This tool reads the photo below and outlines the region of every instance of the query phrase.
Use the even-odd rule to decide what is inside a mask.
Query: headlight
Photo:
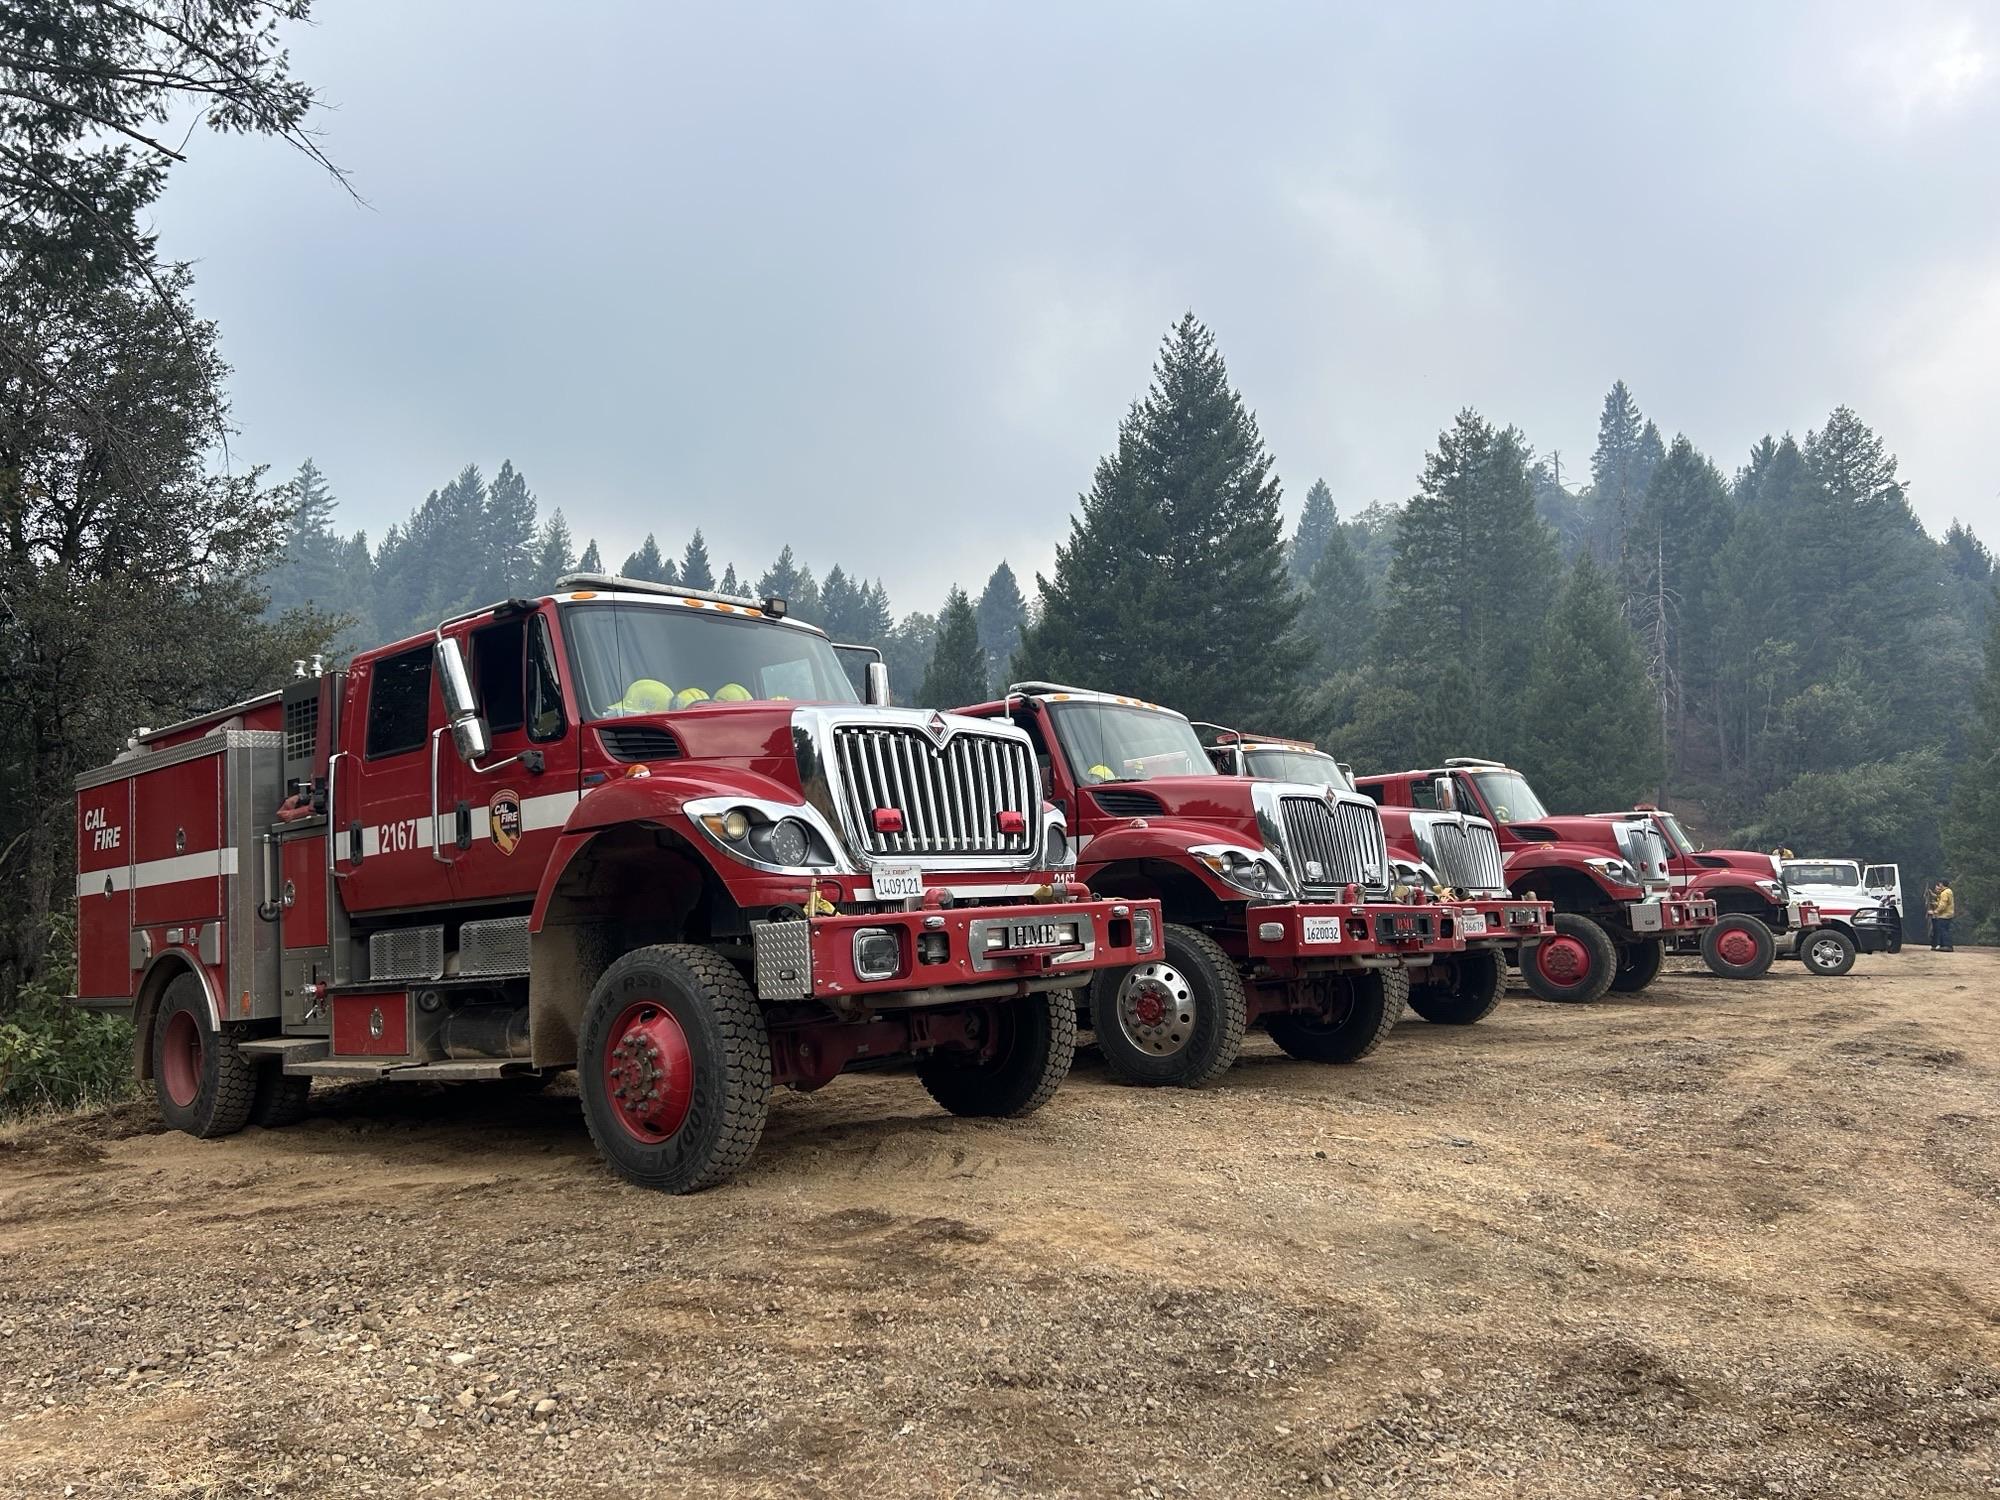
[[[1289,880],[1266,855],[1225,845],[1209,845],[1192,848],[1190,854],[1226,884],[1249,895],[1273,898],[1288,898],[1292,893]]]
[[[1043,868],[1053,870],[1068,868],[1075,863],[1075,853],[1065,825],[1059,821],[1050,820],[1045,827],[1042,861]]]
[[[802,867],[810,861],[812,841],[809,829],[798,819],[786,818],[759,828],[751,842],[769,862],[790,867]]]
[[[786,869],[821,869],[835,866],[835,855],[815,828],[802,818],[782,815],[780,809],[746,805],[717,808],[695,813],[702,828],[725,851],[739,858]]]
[[[1615,883],[1639,887],[1643,882],[1637,871],[1623,858],[1590,858],[1586,862],[1607,880]]]
[[[1785,892],[1783,884],[1779,881],[1774,879],[1760,879],[1755,883],[1767,896],[1775,901],[1783,901]]]
[[[901,947],[894,932],[879,928],[864,928],[856,931],[853,937],[853,962],[857,978],[870,982],[894,978],[901,970]]]

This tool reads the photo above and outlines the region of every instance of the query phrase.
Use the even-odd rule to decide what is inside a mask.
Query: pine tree
[[[628,578],[666,584],[678,582],[673,562],[664,558],[654,535],[649,532],[638,550],[628,556],[620,570],[620,576]]]
[[[822,624],[824,615],[819,588],[811,568],[801,563],[798,572],[798,579],[792,612],[800,618],[816,624]]]
[[[1115,452],[1101,460],[1066,544],[1059,544],[1054,578],[1037,577],[1042,605],[1017,654],[1016,676],[1051,678],[1142,696],[1206,718],[1269,724],[1289,717],[1309,650],[1292,629],[1298,606],[1286,576],[1277,481],[1253,416],[1232,386],[1212,336],[1190,313],[1165,337],[1150,389],[1121,423]]]
[[[540,593],[551,591],[562,576],[577,570],[578,564],[573,551],[572,537],[562,510],[557,508],[543,527],[538,540],[533,575],[533,592]]]
[[[345,543],[333,530],[336,501],[322,472],[307,458],[288,487],[293,512],[286,530],[283,550],[269,578],[270,602],[266,613],[274,618],[289,609],[309,604],[328,614],[345,614],[365,605],[365,596],[350,592]]]
[[[706,543],[701,529],[697,528],[685,549],[679,571],[679,582],[688,587],[705,590],[714,590],[715,580]]]
[[[914,690],[920,686],[935,650],[939,624],[938,617],[927,613],[913,612],[897,622],[880,645],[891,676],[892,692],[900,701],[907,701]]]
[[[1298,628],[1314,649],[1313,672],[1322,679],[1360,667],[1368,656],[1376,632],[1377,600],[1374,586],[1329,500],[1329,525],[1317,562],[1305,582]]]
[[[996,692],[1004,685],[1005,670],[1019,646],[1027,621],[1027,607],[1012,569],[1003,558],[990,576],[975,607],[980,643],[987,660],[987,680],[989,688]]]
[[[524,478],[509,461],[504,461],[487,493],[481,576],[473,591],[479,596],[497,600],[526,593],[533,590],[537,561],[537,503]]]
[[[1521,439],[1468,409],[1461,412],[1427,456],[1418,494],[1402,509],[1385,591],[1376,665],[1378,676],[1422,687],[1420,710],[1408,725],[1407,749],[1421,760],[1456,754],[1508,755],[1522,728],[1509,680],[1529,659],[1540,633],[1540,616],[1560,572],[1553,535],[1535,513]]]
[[[743,597],[744,591],[732,563],[726,567],[718,588],[719,592],[735,597]]]
[[[861,606],[861,593],[837,563],[829,572],[824,584],[819,591],[819,623],[835,641],[853,642],[858,639],[856,632]]]
[[[780,597],[795,605],[800,597],[802,577],[791,547],[786,544],[772,565],[759,579],[756,586],[757,598]]]
[[[602,575],[605,570],[596,538],[591,538],[577,562],[577,571],[587,573]]]
[[[1721,473],[1684,436],[1677,436],[1670,453],[1651,471],[1644,494],[1630,510],[1622,543],[1620,579],[1625,615],[1639,633],[1648,674],[1658,698],[1663,729],[1677,765],[1687,762],[1691,705],[1708,701],[1713,670],[1706,622],[1711,621],[1715,565],[1735,525],[1735,509]]]
[[[850,638],[858,643],[883,646],[893,633],[894,623],[886,590],[879,578],[860,591],[855,623],[855,634]]]
[[[1585,554],[1578,558],[1547,617],[1520,696],[1519,713],[1526,732],[1522,759],[1547,804],[1565,812],[1613,811],[1656,793],[1664,770],[1664,752],[1655,700],[1646,678],[1638,641],[1620,616],[1612,582]]]
[[[1309,489],[1289,547],[1288,561],[1293,580],[1302,587],[1311,576],[1339,523],[1338,514],[1330,490],[1323,478],[1317,478]]]
[[[1964,763],[1958,768],[1944,835],[1945,875],[1952,881],[1964,930],[1986,943],[2000,941],[2000,841],[1993,836],[2000,827],[2000,608],[1988,607],[1991,626],[1985,645],[1984,669],[1973,698],[1974,717]],[[1918,888],[1905,869],[1905,892]],[[2000,604],[1998,595],[1988,605]]]
[[[963,589],[953,585],[940,615],[935,648],[916,700],[916,706],[945,710],[982,702],[987,696],[987,662],[979,641],[977,621],[971,601]]]
[[[1654,446],[1659,442],[1658,430],[1646,421],[1622,379],[1607,393],[1600,414],[1598,441],[1592,459],[1592,484],[1589,502],[1588,541],[1601,558],[1615,558],[1629,512],[1644,491],[1649,472],[1647,434],[1650,428]]]

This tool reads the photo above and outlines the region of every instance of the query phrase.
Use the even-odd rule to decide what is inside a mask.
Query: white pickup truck
[[[1866,865],[1851,859],[1793,859],[1782,861],[1781,875],[1791,895],[1818,905],[1823,925],[1841,929],[1860,953],[1899,951],[1902,937],[1900,871],[1895,864]]]

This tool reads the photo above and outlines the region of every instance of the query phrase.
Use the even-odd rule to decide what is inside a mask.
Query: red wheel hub
[[[658,1002],[647,1000],[628,1005],[611,1027],[604,1065],[605,1093],[621,1126],[636,1139],[653,1145],[674,1137],[685,1121],[693,1098],[693,1065],[685,1033],[673,1015]]]
[[[200,1091],[204,1058],[204,1043],[199,1025],[191,1012],[182,1010],[174,1013],[167,1021],[160,1063],[162,1081],[169,1098],[178,1108],[193,1105]]]
[[[1755,961],[1758,946],[1752,934],[1738,927],[1733,927],[1719,934],[1715,945],[1717,953],[1726,962],[1733,965],[1744,965]]]
[[[1151,1027],[1160,1025],[1165,1020],[1168,1010],[1167,997],[1157,984],[1147,982],[1132,1001],[1132,1009],[1135,1019],[1141,1024]]]
[[[1537,950],[1537,963],[1542,974],[1553,982],[1564,985],[1580,982],[1588,976],[1591,966],[1589,950],[1582,942],[1568,935],[1559,935],[1542,941]]]

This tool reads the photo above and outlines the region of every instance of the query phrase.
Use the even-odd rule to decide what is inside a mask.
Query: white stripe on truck
[[[108,880],[113,891],[147,888],[193,880],[218,878],[235,875],[239,869],[238,851],[234,847],[143,862],[133,867],[122,866],[104,870],[80,872],[77,878],[78,897],[103,894]]]

